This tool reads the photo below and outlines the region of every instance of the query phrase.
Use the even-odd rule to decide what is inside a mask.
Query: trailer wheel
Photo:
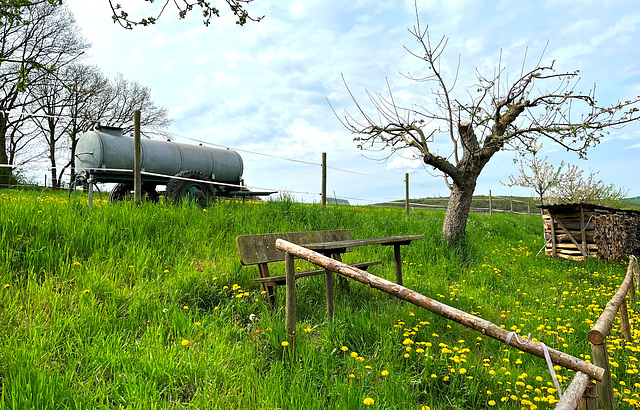
[[[134,197],[134,188],[133,184],[127,183],[119,183],[111,190],[109,197],[109,202],[119,202],[125,200],[132,200]],[[156,189],[156,185],[151,183],[142,183],[142,199],[151,202],[157,203],[159,200],[159,195]]]
[[[215,189],[208,178],[202,173],[195,171],[182,171],[175,175],[176,177],[190,179],[188,180],[174,178],[169,181],[166,186],[166,196],[167,200],[176,204],[180,203],[185,199],[191,203],[195,203],[200,206],[205,206],[207,201],[215,199]]]

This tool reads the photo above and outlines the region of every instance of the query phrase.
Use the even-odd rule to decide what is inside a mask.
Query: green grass
[[[0,347],[0,407],[10,409],[194,409],[207,408],[354,409],[367,407],[363,401],[369,396],[378,409],[469,409],[495,407],[511,409],[552,408],[557,397],[545,362],[407,303],[400,304],[387,295],[353,282],[349,296],[337,285],[335,318],[325,316],[324,285],[321,276],[297,281],[298,320],[296,356],[280,344],[285,340],[283,287],[277,291],[277,310],[271,315],[259,287],[252,282],[257,268],[240,266],[234,238],[242,234],[329,229],[350,229],[354,238],[423,233],[427,238],[402,248],[405,285],[428,296],[474,314],[580,358],[590,360],[587,333],[623,279],[627,264],[554,260],[537,254],[543,243],[540,216],[471,214],[466,253],[446,248],[440,241],[442,211],[422,211],[405,215],[403,210],[368,207],[328,207],[295,203],[285,198],[267,203],[220,202],[207,208],[97,203],[89,210],[84,197],[68,204],[64,193],[0,191],[0,282],[0,330],[4,340]],[[636,302],[628,301],[634,340],[624,344],[616,324],[608,341],[620,409],[639,401],[638,365],[640,336]],[[394,277],[393,254],[388,247],[364,247],[344,256],[346,261],[381,259],[384,265],[371,268],[371,273],[390,279]],[[560,369],[563,389],[569,384],[574,372]],[[284,267],[275,265],[271,274],[284,273]]]

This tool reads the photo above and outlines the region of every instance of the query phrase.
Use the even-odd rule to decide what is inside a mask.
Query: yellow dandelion
[[[367,397],[363,400],[363,404],[367,405],[368,406],[373,405],[375,403],[374,399],[370,398],[371,397]]]
[[[282,341],[281,344],[281,346],[285,347],[289,346],[289,342],[285,341]]]
[[[387,376],[389,375],[389,371],[385,370],[382,370],[381,373],[381,375],[386,377]]]
[[[181,341],[181,345],[185,347],[189,345],[190,344],[189,340],[185,339],[184,339]]]

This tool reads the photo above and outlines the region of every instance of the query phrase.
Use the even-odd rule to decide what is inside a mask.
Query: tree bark
[[[9,160],[6,149],[6,144],[7,124],[8,120],[7,118],[7,114],[0,112],[0,165],[9,165]],[[10,184],[12,175],[11,168],[7,167],[0,167],[0,184]]]
[[[461,188],[455,183],[451,192],[444,220],[442,234],[444,240],[449,244],[455,246],[464,238],[468,216],[470,211],[471,205],[476,184],[475,180]]]

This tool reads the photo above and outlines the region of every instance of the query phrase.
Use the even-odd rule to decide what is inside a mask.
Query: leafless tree
[[[639,120],[639,97],[629,101],[620,101],[608,106],[598,106],[595,97],[595,88],[584,94],[577,91],[578,72],[555,72],[554,63],[544,64],[540,61],[529,69],[525,69],[525,62],[513,82],[499,62],[493,76],[484,76],[477,70],[476,82],[465,94],[454,93],[458,71],[450,78],[446,77],[440,65],[448,40],[445,36],[433,43],[427,28],[422,27],[416,10],[416,25],[409,30],[419,46],[417,50],[405,49],[426,65],[427,75],[420,77],[406,75],[417,83],[432,85],[431,92],[435,105],[403,107],[397,104],[389,86],[388,95],[367,92],[375,114],[370,114],[358,101],[345,81],[345,85],[356,107],[357,114],[346,113],[339,117],[344,126],[354,134],[359,147],[366,150],[382,150],[390,155],[403,150],[410,150],[426,164],[444,175],[451,192],[442,232],[443,237],[449,244],[456,245],[463,238],[473,195],[479,175],[490,160],[500,151],[511,149],[523,152],[530,148],[540,139],[547,139],[585,158],[588,148],[596,145],[611,127]],[[450,151],[446,154],[440,154],[438,149],[444,141],[449,141]]]
[[[125,134],[132,134],[134,129],[133,117],[136,110],[141,110],[141,126],[145,127],[142,131],[142,135],[148,138],[167,136],[163,128],[169,125],[170,121],[166,107],[158,107],[152,100],[151,89],[136,82],[126,79],[119,73],[94,105],[93,118],[102,124],[122,128]]]
[[[15,150],[25,147],[22,140],[11,140],[24,133],[15,130],[25,119],[20,115],[11,117],[9,112],[19,110],[35,101],[26,92],[32,85],[40,83],[44,77],[50,75],[80,57],[88,46],[78,33],[78,29],[70,12],[65,7],[55,7],[47,2],[28,8],[22,19],[14,20],[0,16],[0,39],[0,111],[0,164],[10,164],[9,158],[15,159],[18,154]],[[10,175],[10,171],[3,167],[0,171],[0,179],[7,179]],[[10,136],[9,145],[7,139],[8,134]]]

